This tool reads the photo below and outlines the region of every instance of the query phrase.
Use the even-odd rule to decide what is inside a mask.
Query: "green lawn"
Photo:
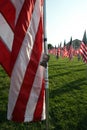
[[[55,57],[55,56],[50,55],[49,68],[49,130],[87,130],[87,65],[82,62],[83,61],[78,61],[77,58],[75,58],[71,61],[70,62],[67,58],[65,59],[61,59],[61,58],[57,60]],[[46,130],[45,125],[45,121],[41,122],[31,123],[24,123],[20,124],[9,121],[6,118],[7,110],[8,94],[10,82],[10,80],[9,78],[1,67],[0,68],[0,130],[28,130],[26,129],[33,130]]]

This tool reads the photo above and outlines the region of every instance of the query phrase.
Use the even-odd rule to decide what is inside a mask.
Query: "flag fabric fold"
[[[4,0],[0,0],[0,63],[3,67],[9,76],[11,75],[10,64],[11,56],[12,46],[14,35],[15,19],[15,8],[12,2],[12,0],[6,1]]]
[[[39,0],[25,0],[23,4],[22,8],[19,14],[19,17],[17,21],[14,34],[14,38],[11,59],[11,70],[12,68],[11,82],[9,96],[8,108],[8,112],[7,116],[9,120],[12,120],[18,122],[27,122],[36,121],[40,120],[45,119],[45,98],[44,79],[44,69],[40,64],[41,59],[43,50],[43,31],[41,5],[41,1]]]

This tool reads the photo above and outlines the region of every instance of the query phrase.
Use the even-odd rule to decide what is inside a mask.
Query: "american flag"
[[[68,54],[70,61],[73,57],[73,51],[72,40],[72,36],[69,43]]]
[[[8,120],[12,120],[18,122],[28,122],[41,120],[45,119],[45,99],[44,78],[44,67],[41,66],[40,63],[44,49],[43,51],[43,8],[42,1],[40,0],[17,0],[19,1],[11,0],[7,1],[3,0],[0,1],[0,5],[2,8],[4,13],[1,12],[2,17],[4,18],[9,29],[8,28],[6,35],[6,37],[10,37],[5,39],[3,37],[3,35],[1,35],[2,39],[0,43],[1,46],[4,45],[4,51],[8,53],[8,58],[9,60],[7,64],[8,64],[8,68],[6,68],[6,65],[3,65],[5,69],[11,76],[11,80],[9,93],[8,108],[7,116]],[[13,22],[10,23],[10,18],[13,14],[13,19],[12,17]],[[6,11],[11,12],[8,15],[6,15]],[[10,38],[10,42],[6,40]],[[4,60],[3,62],[2,60],[2,64],[5,64]],[[9,71],[9,63],[11,68]],[[8,33],[8,29],[9,30],[12,31]],[[5,3],[6,7],[3,7]],[[12,9],[9,8],[10,5]],[[2,44],[3,41],[4,40],[4,44],[3,42]],[[12,11],[13,8],[13,13]]]
[[[50,54],[56,55],[57,51],[56,48],[51,48],[53,49],[49,49],[48,52]]]
[[[66,45],[66,42],[64,40],[64,46],[62,50],[62,54],[63,52],[62,56],[64,57],[68,57],[68,53]]]
[[[83,37],[83,39],[80,45],[80,53],[84,62],[87,63],[87,41],[86,36],[86,32],[85,30]]]

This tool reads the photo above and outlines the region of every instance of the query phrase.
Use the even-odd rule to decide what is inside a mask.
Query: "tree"
[[[48,49],[50,49],[54,48],[52,44],[49,43],[48,45]]]

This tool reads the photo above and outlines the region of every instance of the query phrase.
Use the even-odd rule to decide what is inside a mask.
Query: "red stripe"
[[[15,9],[13,5],[10,0],[0,0],[0,11],[5,18],[8,23],[12,29],[13,31],[14,29],[15,15]]]
[[[42,83],[42,87],[38,101],[34,115],[33,121],[37,121],[41,120],[42,112],[43,112],[43,108],[44,94],[45,94],[44,89],[45,91],[44,85],[45,87],[44,80]]]
[[[20,16],[19,17],[15,28],[14,39],[12,51],[12,60],[11,64],[12,62],[11,66],[12,70],[14,65],[15,64],[16,60],[17,57],[22,44],[22,42],[26,34],[26,32],[30,23],[31,18],[35,3],[36,0],[25,0],[24,4],[20,13]],[[20,33],[20,37],[19,35]]]
[[[11,75],[10,68],[10,63],[11,53],[10,52],[5,45],[1,40],[0,38],[0,63],[3,67],[9,76]]]
[[[86,62],[87,62],[87,54],[86,56],[83,52],[82,57],[83,61]]]
[[[80,47],[80,52],[82,56],[83,61],[86,62],[87,62],[87,56],[86,51],[87,53],[86,45],[82,42],[81,46]]]
[[[29,98],[33,82],[34,82],[35,76],[39,63],[41,55],[42,49],[42,21],[40,21],[38,31],[36,35],[35,41],[32,52],[29,64],[27,68],[27,69],[24,79],[23,83],[21,87],[21,89],[16,103],[12,116],[13,114],[13,116],[12,120],[20,122],[24,121],[24,116],[26,108],[26,106],[28,101],[28,97]]]

